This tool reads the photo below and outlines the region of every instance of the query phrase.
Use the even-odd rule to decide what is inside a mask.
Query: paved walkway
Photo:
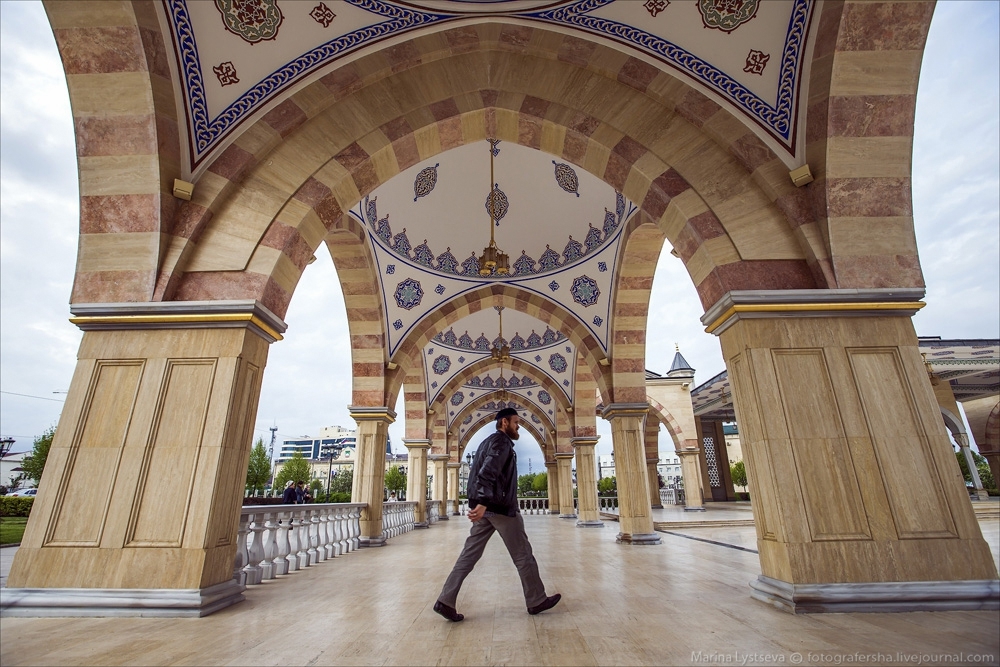
[[[432,604],[468,532],[468,523],[461,517],[394,538],[386,548],[360,551],[249,589],[246,602],[201,619],[0,619],[0,664],[5,665],[558,665],[647,665],[758,664],[857,664],[856,654],[868,654],[867,664],[937,664],[964,653],[956,664],[1000,664],[1000,612],[789,615],[750,599],[747,583],[760,572],[752,527],[691,528],[664,533],[661,546],[635,547],[615,544],[616,523],[601,529],[577,529],[572,521],[550,516],[528,516],[525,520],[549,593],[561,592],[565,599],[552,611],[533,617],[526,614],[516,572],[499,539],[494,539],[461,593],[458,606],[466,621],[451,625],[432,612]],[[994,521],[982,525],[996,557],[1000,552],[1000,526]]]

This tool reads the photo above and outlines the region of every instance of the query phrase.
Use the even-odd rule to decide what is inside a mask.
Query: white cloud
[[[0,143],[0,361],[3,390],[48,397],[68,387],[81,334],[67,322],[77,243],[78,197],[74,137],[66,86],[51,31],[39,2],[0,2]],[[960,337],[1000,337],[997,307],[1000,297],[1000,122],[996,111],[1000,102],[998,42],[1000,7],[997,3],[938,2],[921,74],[914,142],[914,214],[918,245],[928,286],[928,306],[914,319],[919,334]],[[330,256],[321,248],[316,262],[305,271],[287,314],[289,329],[285,341],[271,346],[254,435],[269,438],[268,427],[277,422],[279,437],[299,436],[333,424],[350,426],[351,370],[348,332],[342,296]],[[704,333],[699,318],[703,311],[685,268],[666,245],[655,276],[649,314],[646,367],[663,374],[670,366],[676,342],[697,371],[697,384],[725,369],[716,337]],[[60,403],[0,394],[0,433],[27,436],[38,434],[58,417]],[[523,473],[530,457],[536,472],[543,470],[538,447],[526,436],[517,446]],[[395,406],[400,418],[389,430],[396,450],[403,451],[403,400]],[[610,452],[611,436],[608,423],[598,419],[599,453]],[[671,449],[668,437],[661,432],[661,449]],[[489,430],[473,436],[473,449]]]

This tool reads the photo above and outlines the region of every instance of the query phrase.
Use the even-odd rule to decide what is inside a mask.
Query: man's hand
[[[475,522],[482,519],[486,511],[486,507],[483,505],[477,505],[476,509],[471,509],[467,511],[467,517],[471,520],[469,521]]]

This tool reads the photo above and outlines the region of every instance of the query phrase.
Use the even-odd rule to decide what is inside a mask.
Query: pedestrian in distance
[[[304,484],[302,481],[297,481],[296,486],[296,504],[304,504],[305,500],[306,492]]]
[[[465,616],[455,611],[457,597],[463,582],[481,557],[489,540],[498,531],[519,573],[528,614],[534,615],[552,608],[560,601],[562,595],[547,596],[537,566],[518,506],[517,495],[517,465],[513,442],[519,437],[519,417],[516,410],[507,407],[496,414],[496,431],[483,441],[471,466],[468,481],[468,517],[472,523],[470,534],[433,608],[436,613],[453,622],[461,622]]]
[[[289,480],[287,483],[282,498],[282,504],[297,504],[297,493],[293,481]]]

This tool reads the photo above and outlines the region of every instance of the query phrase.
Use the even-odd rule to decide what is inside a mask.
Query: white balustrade
[[[549,508],[548,498],[519,497],[518,500],[519,511],[523,514],[531,515],[542,514],[548,514]]]
[[[440,500],[428,500],[426,503],[426,510],[428,523],[429,525],[437,523],[439,521],[440,513]]]
[[[416,502],[389,502],[383,504],[383,535],[388,539],[409,531],[413,529],[415,518],[415,514]]]
[[[264,560],[263,535],[265,528],[263,518],[263,514],[259,512],[255,512],[250,518],[249,528],[251,535],[248,551],[248,562],[244,569],[246,576],[245,585],[254,585],[262,583],[263,569],[260,564]]]
[[[611,513],[615,514],[619,513],[618,502],[618,496],[602,496],[598,498],[599,502],[599,508],[601,512]]]
[[[247,538],[248,528],[251,516],[249,513],[243,512],[241,515],[238,527],[237,544],[237,549],[234,563],[233,578],[242,585],[246,585],[246,574],[243,569],[249,561],[249,556],[247,546]]]
[[[288,574],[290,562],[288,558],[290,551],[290,543],[289,536],[291,527],[290,520],[291,513],[286,511],[277,513],[278,523],[276,528],[277,532],[276,536],[277,540],[277,551],[273,560],[274,564],[274,572],[275,576]]]

